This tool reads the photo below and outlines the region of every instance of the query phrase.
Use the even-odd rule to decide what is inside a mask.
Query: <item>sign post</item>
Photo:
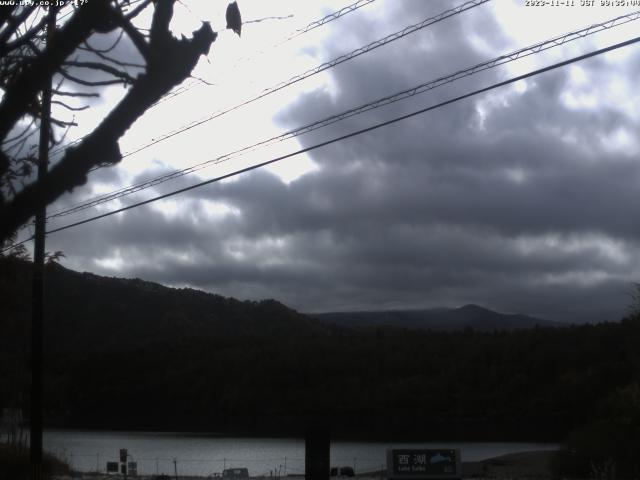
[[[127,480],[127,461],[128,453],[127,449],[120,449],[119,453],[120,465],[121,472],[124,477],[124,480]]]
[[[461,458],[459,449],[389,449],[387,452],[387,479],[401,480],[405,479],[410,480],[456,480],[462,478]]]

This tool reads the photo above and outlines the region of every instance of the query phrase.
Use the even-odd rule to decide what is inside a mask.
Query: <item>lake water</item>
[[[130,456],[129,461],[137,462],[138,474],[174,474],[176,469],[179,475],[210,475],[231,467],[247,467],[251,476],[277,474],[304,474],[304,439],[244,438],[220,437],[196,434],[129,432],[108,432],[49,430],[44,432],[44,449],[68,460],[74,470],[86,472],[97,471],[106,472],[106,461],[118,461],[120,448],[126,448]],[[382,469],[385,463],[386,448],[460,448],[463,461],[476,461],[512,452],[537,450],[550,450],[558,447],[554,444],[526,443],[459,443],[453,442],[431,443],[410,443],[356,442],[335,441],[331,445],[331,464],[335,466],[351,466],[359,473]]]

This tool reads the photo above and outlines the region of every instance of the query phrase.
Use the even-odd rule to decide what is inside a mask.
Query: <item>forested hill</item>
[[[46,267],[46,294],[47,316],[45,327],[46,347],[54,352],[83,350],[118,351],[150,345],[162,345],[193,340],[202,341],[226,338],[278,337],[285,336],[303,337],[324,332],[325,328],[318,323],[274,300],[242,301],[187,288],[177,289],[138,279],[113,278],[72,271],[54,263]],[[13,286],[18,291],[17,295],[28,294],[21,303],[26,313],[28,306],[30,289]],[[27,271],[18,276],[26,279],[30,275]]]
[[[371,327],[392,326],[400,328],[431,328],[437,330],[461,330],[467,327],[480,331],[507,330],[518,328],[530,328],[536,325],[558,325],[522,315],[505,315],[472,305],[456,309],[439,309],[424,311],[349,313],[341,313],[307,316],[299,313],[274,300],[242,301],[188,288],[171,288],[143,280],[108,277],[72,271],[52,262],[46,270],[47,314],[46,330],[47,346],[52,352],[84,350],[89,344],[93,351],[119,351],[147,345],[162,345],[168,342],[229,338],[296,338],[314,335],[327,335],[335,327]],[[18,262],[14,266],[25,283],[22,287],[12,284],[17,296],[25,295],[18,309],[26,314],[29,304],[29,264]]]
[[[275,301],[244,302],[192,290],[172,289],[139,280],[122,280],[75,272],[54,265],[47,269],[48,300],[45,339],[46,358],[45,387],[46,421],[49,426],[87,428],[192,431],[196,430],[275,435],[301,433],[309,422],[325,422],[336,436],[388,439],[392,437],[427,440],[561,440],[571,431],[618,412],[626,419],[640,417],[640,352],[640,319],[637,315],[623,321],[593,325],[492,332],[465,331],[445,332],[380,327],[358,330],[332,326],[303,316]],[[23,393],[28,384],[28,309],[30,294],[29,272],[22,263],[0,261],[0,379],[0,406],[10,406],[26,398]]]

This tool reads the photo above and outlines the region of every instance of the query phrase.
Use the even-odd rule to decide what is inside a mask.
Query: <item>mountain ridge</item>
[[[135,310],[144,321],[148,307],[163,313],[159,318],[171,322],[180,320],[193,328],[215,329],[219,333],[232,334],[281,335],[292,329],[299,333],[321,333],[324,328],[330,325],[347,328],[386,327],[443,331],[457,331],[469,328],[482,332],[525,329],[539,327],[560,327],[568,325],[522,314],[505,314],[474,304],[467,304],[458,308],[437,307],[428,309],[370,310],[349,312],[326,312],[311,314],[299,312],[274,299],[252,300],[242,300],[192,288],[177,288],[142,279],[98,275],[90,272],[79,272],[54,263],[46,267],[50,279],[49,298],[61,316],[69,316],[68,306],[82,303],[101,316],[120,319],[122,315],[130,316]],[[110,293],[123,304],[120,308],[108,300],[100,300],[106,293],[108,298]],[[92,298],[103,305],[99,308],[90,302],[85,301]],[[264,317],[271,318],[271,325],[256,319]],[[143,323],[149,328],[152,324],[150,320]]]
[[[380,327],[391,327],[426,330],[450,331],[463,330],[469,328],[479,331],[512,330],[533,328],[537,326],[542,327],[562,327],[568,324],[538,318],[523,314],[508,314],[497,312],[475,304],[467,304],[458,308],[451,308],[441,307],[426,309],[374,310],[370,311],[326,312],[307,315],[322,322],[332,323],[340,326],[355,328]]]

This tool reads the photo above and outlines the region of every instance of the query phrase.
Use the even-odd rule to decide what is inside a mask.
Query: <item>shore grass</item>
[[[0,443],[0,479],[22,480],[26,480],[30,478],[31,474],[31,468],[29,452],[28,448],[22,448],[2,443]],[[48,453],[44,453],[42,467],[43,478],[46,479],[50,478],[54,475],[63,475],[71,473],[71,469],[68,463]]]

